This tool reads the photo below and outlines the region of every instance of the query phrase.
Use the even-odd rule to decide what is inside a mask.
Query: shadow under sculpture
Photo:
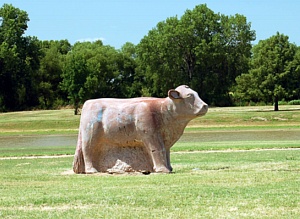
[[[81,116],[80,123],[77,146],[75,153],[73,164],[73,171],[76,173],[93,173],[102,172],[115,173],[136,172],[149,173],[153,172],[164,173],[169,173],[173,171],[170,162],[170,149],[181,136],[189,121],[197,117],[205,115],[208,109],[208,105],[200,99],[197,93],[184,84],[174,89],[169,90],[166,98],[141,97],[137,98],[123,99],[106,98],[89,100],[84,103]]]

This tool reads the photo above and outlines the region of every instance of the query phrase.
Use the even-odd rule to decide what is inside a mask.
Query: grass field
[[[31,155],[47,155],[74,154],[75,145],[63,145],[59,147],[34,147],[22,148],[12,145],[0,145],[0,218],[7,218],[300,218],[300,106],[281,106],[282,111],[273,112],[271,107],[211,108],[206,116],[191,122],[180,141],[172,148],[171,158],[174,174],[126,175],[80,175],[70,174],[73,157],[39,158],[21,157]],[[76,134],[80,116],[73,116],[73,110],[63,110],[61,111],[37,111],[0,114],[0,138],[18,136],[38,135]]]

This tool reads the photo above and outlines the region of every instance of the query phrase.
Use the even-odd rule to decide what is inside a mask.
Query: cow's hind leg
[[[90,173],[95,173],[100,172],[97,170],[98,166],[100,157],[99,156],[99,150],[96,148],[99,146],[98,143],[98,135],[92,131],[90,132],[85,133],[85,135],[82,142],[82,150],[84,159],[85,167],[85,173],[89,174]]]
[[[85,165],[85,173],[89,174],[94,173],[100,172],[97,169],[99,158],[99,156],[96,150],[95,145],[90,142],[86,142],[83,144],[85,144],[83,148],[83,154]]]
[[[73,164],[73,171],[76,173],[85,173],[85,165],[82,150],[82,138],[80,128],[79,131],[77,145],[74,157]]]
[[[98,171],[95,167],[93,160],[93,157],[91,153],[87,152],[86,153],[82,153],[84,154],[85,168],[85,173],[89,174],[93,173],[97,173]]]

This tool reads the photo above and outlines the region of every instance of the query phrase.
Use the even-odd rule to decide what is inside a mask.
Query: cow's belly
[[[99,125],[99,127],[103,133],[102,139],[115,145],[124,146],[143,146],[141,139],[143,133],[140,126],[139,125],[144,123],[143,119],[140,119],[139,116],[134,113],[134,108],[128,108],[122,109],[116,109],[104,110],[103,118]]]
[[[116,122],[112,122],[103,125],[103,133],[102,140],[108,143],[109,142],[116,145],[123,146],[140,146],[143,144],[142,143],[139,136],[134,124],[132,123],[127,124],[123,124]]]
[[[102,144],[109,145],[111,147],[145,147],[142,140],[130,138],[126,137],[127,138],[122,137],[122,138],[118,136],[115,136],[115,138],[107,138],[106,136],[101,140]]]
[[[99,167],[97,168],[99,171],[110,172],[126,171],[151,172],[153,171],[153,166],[147,149],[142,141],[138,139],[137,132],[131,132],[125,125],[125,128],[114,127],[106,130],[102,136],[100,145]]]

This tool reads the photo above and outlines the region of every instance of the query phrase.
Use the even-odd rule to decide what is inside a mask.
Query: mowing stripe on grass
[[[240,150],[227,149],[225,150],[211,150],[193,151],[181,151],[171,152],[175,154],[194,153],[222,153],[241,152],[248,152],[267,151],[289,151],[293,150],[296,151],[300,151],[300,148],[271,148],[269,149],[258,149]],[[13,157],[0,157],[0,160],[8,160],[27,159],[42,159],[59,158],[63,158],[72,157],[75,155],[52,155],[54,156],[49,155],[45,156],[31,156]]]

